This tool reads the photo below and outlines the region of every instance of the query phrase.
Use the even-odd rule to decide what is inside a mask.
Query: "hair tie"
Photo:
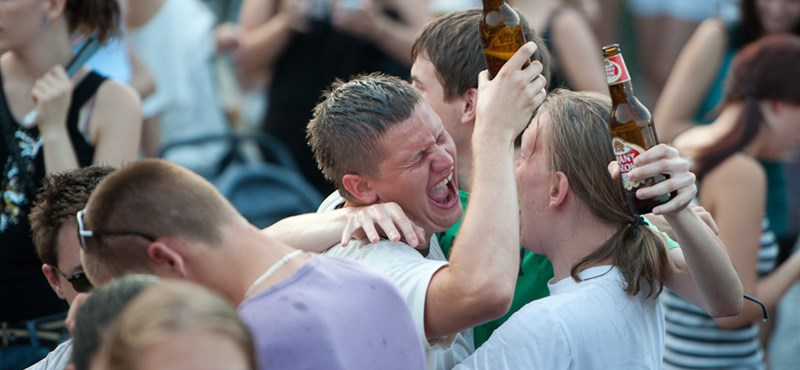
[[[633,232],[636,232],[639,228],[639,226],[646,225],[646,222],[644,217],[640,215],[641,216],[639,216],[629,223],[629,226]]]
[[[630,226],[635,227],[641,226],[642,225],[646,225],[646,221],[644,217],[640,215],[632,221],[630,222]]]

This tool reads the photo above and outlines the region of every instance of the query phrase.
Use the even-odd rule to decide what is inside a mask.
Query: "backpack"
[[[220,141],[228,143],[228,152],[216,165],[216,170],[207,178],[233,205],[246,219],[259,228],[264,228],[284,218],[303,213],[315,212],[322,200],[322,196],[318,192],[300,173],[292,156],[282,143],[265,133],[256,134],[230,134],[212,135],[171,144],[162,150],[162,154],[176,146],[197,145],[209,142]]]

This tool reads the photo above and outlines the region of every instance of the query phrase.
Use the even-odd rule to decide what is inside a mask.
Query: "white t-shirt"
[[[431,238],[430,250],[426,258],[420,252],[404,243],[383,240],[377,243],[370,243],[364,240],[350,242],[346,248],[338,244],[325,251],[323,254],[357,261],[382,274],[395,284],[411,310],[412,316],[426,352],[427,369],[449,369],[461,362],[474,351],[474,344],[472,330],[466,330],[454,336],[428,341],[425,334],[424,317],[427,290],[434,273],[448,264],[436,238]],[[337,192],[333,192],[319,207],[318,212],[323,212],[335,209],[345,201]]]
[[[59,345],[43,359],[35,364],[25,369],[26,370],[62,370],[66,367],[70,360],[72,352],[72,339],[70,338]]]
[[[645,289],[632,298],[623,291],[624,281],[618,269],[612,266],[596,266],[582,271],[579,275],[583,281],[577,284],[571,277],[549,284],[551,296],[530,303],[513,315],[510,319],[494,332],[490,339],[456,369],[545,369],[549,370],[566,369],[660,369],[664,343],[664,315],[659,298],[644,298],[649,290]]]
[[[128,41],[155,81],[156,90],[142,102],[143,118],[159,117],[160,138],[162,146],[178,141],[209,135],[226,133],[229,129],[216,94],[215,77],[211,62],[215,52],[213,32],[214,17],[204,4],[196,0],[167,0],[152,19],[138,29],[128,31]],[[176,148],[165,154],[165,158],[203,174],[208,174],[224,153],[226,146],[219,143]]]

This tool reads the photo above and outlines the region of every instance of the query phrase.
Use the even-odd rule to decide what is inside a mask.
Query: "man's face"
[[[458,97],[449,102],[445,101],[444,89],[438,77],[438,73],[434,65],[423,55],[415,59],[411,69],[411,83],[414,88],[419,91],[425,100],[439,117],[448,133],[458,141],[461,136],[460,131],[462,115],[465,102],[462,98]]]
[[[542,244],[533,237],[547,233],[545,220],[547,216],[549,197],[552,175],[548,169],[543,133],[550,122],[548,115],[544,112],[537,115],[523,134],[520,156],[516,161],[516,168],[517,182],[521,212],[520,218],[521,232],[521,244],[528,248],[534,247]]]
[[[397,202],[409,216],[429,233],[440,232],[446,230],[461,218],[462,210],[456,187],[457,180],[455,169],[456,148],[450,136],[443,127],[439,118],[426,102],[420,102],[409,119],[389,129],[381,138],[380,143],[387,154],[378,167],[379,174],[377,179],[371,179],[373,188],[380,202]]]
[[[75,221],[66,221],[59,229],[56,241],[59,253],[57,268],[68,276],[72,276],[75,272],[83,271],[80,258],[80,247],[76,229]],[[54,272],[58,279],[64,299],[71,304],[78,292],[73,288],[71,283],[62,275]]]

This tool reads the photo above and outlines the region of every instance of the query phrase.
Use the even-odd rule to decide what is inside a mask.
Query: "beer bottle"
[[[635,215],[650,213],[654,207],[667,202],[671,197],[670,193],[649,199],[638,199],[635,194],[638,189],[651,186],[666,179],[666,175],[659,175],[637,182],[633,182],[628,179],[627,173],[635,168],[633,161],[636,156],[658,143],[651,115],[647,108],[635,97],[630,76],[626,67],[618,44],[613,44],[602,47],[605,60],[605,68],[609,90],[612,101],[612,107],[609,119],[609,127],[613,148],[620,171],[622,184],[629,210]]]
[[[480,33],[486,62],[490,77],[493,78],[505,63],[526,42],[519,16],[516,11],[512,8],[503,0],[483,0],[483,11],[480,23]]]

